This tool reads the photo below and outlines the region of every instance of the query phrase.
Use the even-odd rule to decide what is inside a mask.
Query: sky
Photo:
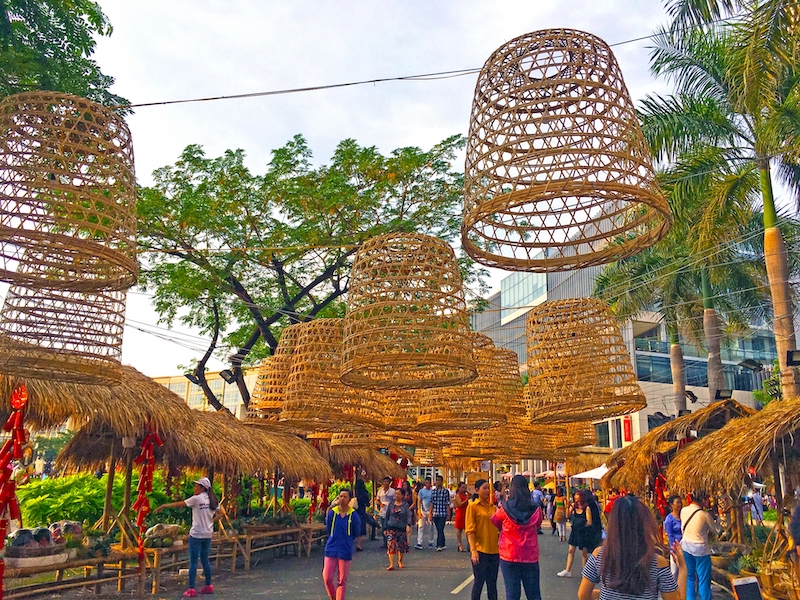
[[[113,27],[113,35],[98,40],[95,57],[103,72],[117,78],[112,90],[135,104],[285,89],[480,67],[494,50],[516,36],[540,29],[563,27],[589,31],[611,44],[646,36],[668,21],[660,0],[486,1],[458,0],[355,1],[181,0],[99,0]],[[201,144],[209,156],[218,156],[228,149],[245,149],[250,170],[263,174],[271,152],[299,132],[306,137],[319,165],[325,163],[340,140],[353,137],[362,145],[374,145],[385,154],[405,145],[427,148],[453,134],[466,134],[476,76],[472,75],[429,81],[391,82],[296,94],[139,108],[127,119],[132,130],[138,182],[145,185],[152,183],[152,170],[173,163],[188,144]],[[129,294],[122,360],[150,376],[173,375],[204,351],[205,338],[185,328],[163,329],[145,291],[137,290]],[[667,82],[655,80],[648,69],[648,39],[613,47],[633,100],[670,90]],[[497,287],[503,272],[492,272],[491,285]],[[210,369],[224,368],[222,361],[211,361]]]

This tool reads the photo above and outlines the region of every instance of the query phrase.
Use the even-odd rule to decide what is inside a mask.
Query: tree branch
[[[249,408],[250,400],[250,394],[245,382],[242,366],[243,361],[261,336],[261,330],[257,327],[245,343],[235,354],[230,357],[232,367],[232,371],[236,379],[237,386],[244,403],[246,409]]]
[[[194,373],[199,381],[199,384],[210,404],[218,411],[223,410],[224,406],[218,399],[209,387],[205,374],[206,364],[212,355],[218,340],[220,327],[219,312],[218,306],[216,300],[212,300],[212,306],[215,322],[214,332],[211,343],[205,354],[196,366]]]

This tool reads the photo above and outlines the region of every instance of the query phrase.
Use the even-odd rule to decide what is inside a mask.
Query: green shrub
[[[310,509],[311,500],[307,498],[299,499],[300,498],[295,499],[293,498],[290,502],[290,507],[300,523],[308,521]]]

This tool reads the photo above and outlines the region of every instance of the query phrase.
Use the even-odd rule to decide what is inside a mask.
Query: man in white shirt
[[[379,512],[381,521],[381,525],[383,536],[383,548],[387,547],[386,533],[387,527],[387,512],[389,505],[394,502],[395,490],[391,487],[392,479],[388,476],[383,479],[382,485],[377,492],[377,499]]]
[[[705,492],[696,492],[693,497],[692,503],[682,509],[680,513],[680,518],[682,526],[682,535],[681,546],[683,550],[687,569],[687,585],[686,600],[697,600],[697,594],[700,600],[711,600],[711,549],[709,543],[709,534],[718,532],[718,528],[712,517],[706,510],[710,505],[709,498]],[[696,583],[698,591],[694,592]]]
[[[417,543],[415,548],[419,550],[423,549],[424,541],[426,537],[426,531],[429,542],[429,548],[433,549],[433,539],[434,541],[432,514],[432,481],[431,477],[426,477],[424,481],[424,487],[419,490],[417,494],[417,503],[418,501],[417,514],[419,514]]]
[[[752,520],[756,521],[757,525],[763,526],[763,520],[764,506],[763,499],[757,487],[754,487],[750,495]]]

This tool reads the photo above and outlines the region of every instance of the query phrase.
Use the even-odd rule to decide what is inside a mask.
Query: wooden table
[[[274,550],[282,550],[287,556],[289,548],[294,548],[295,556],[300,556],[301,538],[302,531],[299,526],[294,528],[283,528],[266,531],[255,531],[250,528],[244,536],[244,569],[249,571],[251,564],[251,558],[254,553],[272,549],[274,554]]]
[[[301,550],[305,551],[306,556],[310,556],[312,545],[316,542],[325,541],[328,536],[326,527],[324,523],[313,522],[300,525],[301,533]]]
[[[5,580],[28,577],[50,572],[55,572],[55,580],[51,581],[5,588],[5,598],[21,598],[51,592],[57,592],[80,587],[94,586],[96,595],[102,594],[102,585],[116,582],[118,586],[122,586],[125,579],[145,577],[143,573],[138,573],[136,567],[126,568],[129,561],[137,561],[128,555],[113,553],[107,557],[73,560],[55,565],[47,565],[36,567],[5,568]],[[84,577],[76,577],[64,578],[65,571],[83,569]],[[106,568],[111,568],[112,574],[106,574]],[[97,571],[95,575],[91,575],[93,571]]]

